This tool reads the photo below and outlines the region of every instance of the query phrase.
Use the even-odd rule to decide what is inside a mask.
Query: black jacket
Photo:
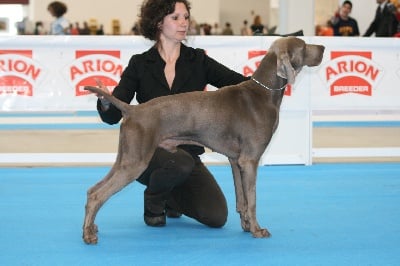
[[[381,13],[380,8],[380,6],[378,6],[374,20],[372,22],[367,30],[363,36],[371,36],[374,32],[376,37],[391,37],[397,32],[397,28],[398,22],[395,13],[395,7],[390,3],[386,3]]]
[[[208,83],[218,88],[229,85],[237,84],[247,79],[246,77],[226,67],[210,57],[206,55],[205,51],[201,49],[195,49],[182,44],[180,54],[175,67],[175,78],[170,90],[164,74],[165,62],[161,57],[157,49],[153,47],[141,54],[132,55],[128,65],[123,72],[119,84],[114,88],[113,95],[126,103],[130,103],[136,94],[137,103],[143,103],[157,97],[193,91],[203,91]],[[111,104],[107,111],[102,111],[100,107],[101,103],[98,100],[97,105],[98,111],[102,120],[109,124],[114,124],[119,122],[122,117],[121,112]],[[193,154],[199,155],[205,150],[201,147],[185,144],[183,148]]]

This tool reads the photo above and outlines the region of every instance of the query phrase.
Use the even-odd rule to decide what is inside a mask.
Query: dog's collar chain
[[[271,91],[280,91],[286,88],[287,84],[283,85],[282,87],[278,89],[270,88],[264,84],[252,77],[251,76],[251,80],[252,80],[261,86]]]

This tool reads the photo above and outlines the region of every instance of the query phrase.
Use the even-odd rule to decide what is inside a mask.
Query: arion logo
[[[267,53],[267,51],[263,50],[255,50],[251,51],[248,51],[248,60],[243,67],[243,75],[246,76],[252,76],[261,63],[261,61]],[[290,84],[286,86],[285,93],[283,93],[287,96],[291,96],[292,88]]]
[[[383,74],[382,70],[376,63],[372,61],[372,52],[345,52],[333,51],[331,54],[331,61],[327,64],[325,68],[321,68],[322,73],[321,74],[328,83],[330,90],[330,95],[335,96],[350,93],[354,93],[367,96],[372,96],[373,89]]]
[[[69,66],[65,69],[68,73],[68,79],[72,84],[75,89],[75,96],[80,96],[89,94],[90,92],[84,90],[84,86],[96,86],[95,78],[101,80],[103,84],[111,89],[117,85],[124,68],[121,60],[120,59],[120,51],[94,51],[83,50],[81,51],[76,51],[75,56],[76,60]]]
[[[37,85],[42,78],[43,74],[43,69],[41,65],[32,59],[33,54],[32,50],[0,50],[0,94],[13,94],[27,96],[33,96],[34,92],[33,88]]]

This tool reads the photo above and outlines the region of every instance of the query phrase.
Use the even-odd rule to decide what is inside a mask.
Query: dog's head
[[[317,45],[307,44],[302,40],[298,38],[294,37],[283,37],[273,42],[269,50],[277,55],[277,75],[283,78],[287,79],[289,84],[293,84],[295,80],[296,75],[299,73],[303,66],[318,66],[322,60],[325,47],[321,45]]]

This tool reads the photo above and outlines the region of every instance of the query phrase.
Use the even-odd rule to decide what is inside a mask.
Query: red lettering
[[[246,67],[243,67],[243,75],[247,77],[248,76],[252,76],[254,72],[254,70],[248,66],[244,66]]]
[[[335,76],[345,73],[358,73],[370,78],[371,80],[375,81],[377,77],[379,74],[379,69],[376,69],[373,65],[369,65],[366,63],[367,62],[350,60],[351,61],[341,61],[337,62],[336,66],[328,66],[326,69],[326,79],[329,80]]]
[[[331,76],[335,76],[339,74],[331,67],[329,65],[326,69],[326,78],[328,82],[331,78]]]
[[[40,74],[41,73],[41,69],[37,68],[32,64],[27,63],[26,61],[20,60],[11,60],[11,59],[6,61],[4,60],[0,60],[0,71],[5,72],[12,72],[21,73],[27,76],[31,76],[33,80],[36,80]]]
[[[73,65],[70,69],[70,72],[71,80],[74,80],[76,75],[80,75],[84,74],[78,67],[74,66]]]
[[[110,73],[116,76],[121,76],[123,71],[123,66],[119,64],[117,64],[111,60],[104,60],[99,59],[95,60],[86,60],[81,62],[81,66],[71,66],[70,71],[71,80],[75,80],[77,75],[81,75],[93,72],[101,72]]]

